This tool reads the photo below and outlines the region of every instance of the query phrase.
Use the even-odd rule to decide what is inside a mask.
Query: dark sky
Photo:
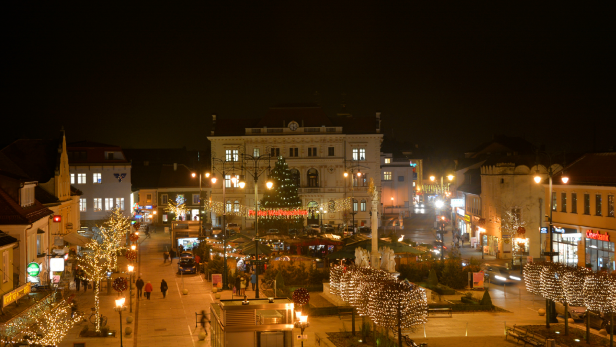
[[[591,150],[595,133],[600,149],[615,144],[616,117],[614,103],[614,27],[610,9],[583,2],[571,6],[552,2],[524,7],[514,2],[499,2],[488,7],[466,4],[453,7],[390,6],[388,1],[360,2],[311,2],[303,6],[295,2],[201,2],[183,7],[171,1],[162,7],[146,1],[135,7],[84,7],[80,5],[39,7],[24,1],[15,1],[3,9],[2,33],[4,105],[2,134],[4,139],[17,136],[50,137],[63,124],[71,141],[87,139],[130,147],[173,147],[204,148],[212,114],[232,118],[261,117],[269,107],[281,103],[315,101],[315,91],[327,114],[336,114],[343,98],[354,115],[373,115],[375,111],[382,111],[386,132],[402,139],[437,147],[465,150],[498,134],[524,136],[535,143],[545,143],[551,148]]]

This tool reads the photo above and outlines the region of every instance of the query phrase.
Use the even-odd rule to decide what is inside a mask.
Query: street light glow
[[[131,245],[131,250],[134,250],[132,251],[136,250],[136,245]]]
[[[433,176],[430,176],[430,180],[433,181],[435,181],[435,176],[431,175]]]
[[[239,187],[243,189],[245,187],[246,183],[244,181],[240,181],[239,183]]]
[[[194,179],[196,177],[196,173],[193,172],[191,175]]]
[[[534,180],[536,183],[540,183],[542,179],[540,175],[539,177],[538,173],[534,178]]]
[[[348,177],[348,172],[345,171],[343,175],[345,176],[343,177]]]
[[[134,266],[130,265],[128,265],[128,272],[132,272],[134,270]]]
[[[117,307],[119,308],[123,306],[125,302],[125,298],[121,298],[117,300],[115,300],[116,304],[116,308]]]
[[[266,186],[268,189],[272,189],[273,185],[273,182],[272,181],[268,181],[266,182]]]
[[[357,174],[358,177],[361,177],[361,172],[358,171]]]
[[[567,184],[569,179],[568,176],[564,176],[564,174],[561,179],[564,184]]]
[[[206,178],[209,178],[210,177],[210,173],[208,172],[206,172],[205,175]]]
[[[438,200],[435,202],[435,206],[438,208],[442,208],[444,206],[444,202],[442,200]]]
[[[211,181],[214,185],[216,183],[217,179],[215,175],[212,175],[211,180]]]
[[[451,181],[454,179],[454,175],[451,175],[451,174],[446,177]]]

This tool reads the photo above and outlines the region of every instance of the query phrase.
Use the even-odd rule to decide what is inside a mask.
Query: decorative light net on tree
[[[541,288],[541,275],[543,267],[541,263],[532,262],[534,263],[529,263],[524,266],[523,272],[525,280],[526,288],[528,292],[538,295],[543,295]]]
[[[382,284],[378,290],[370,297],[371,303],[369,307],[371,318],[377,325],[390,328],[397,327],[400,319],[400,327],[403,329],[415,325],[427,322],[427,304],[424,290],[405,282],[395,281],[389,281]]]
[[[574,306],[584,306],[585,299],[584,294],[585,278],[591,273],[589,269],[584,268],[574,267],[568,267],[564,274],[562,279],[565,299],[568,304]]]
[[[343,272],[344,268],[341,266],[335,265],[337,266],[334,266],[330,267],[330,294],[336,295],[340,295],[340,282]]]
[[[560,302],[564,302],[564,294],[562,278],[563,272],[563,265],[558,263],[545,263],[542,270],[541,275],[541,287],[544,297],[551,300]]]
[[[357,284],[356,281],[356,274],[357,268],[352,266],[347,268],[346,272],[344,272],[341,279],[340,290],[340,296],[344,301],[349,302],[354,295],[354,290],[355,292]]]
[[[610,285],[612,284],[608,274],[602,273],[595,273],[592,275],[586,276],[585,279],[584,289],[585,305],[587,309],[602,312],[607,312],[611,309],[614,298],[611,295]]]

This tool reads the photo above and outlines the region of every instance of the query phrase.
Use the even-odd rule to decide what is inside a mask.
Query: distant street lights
[[[132,286],[133,274],[134,266],[132,265],[128,265],[129,281],[129,299],[130,313],[132,313]]]

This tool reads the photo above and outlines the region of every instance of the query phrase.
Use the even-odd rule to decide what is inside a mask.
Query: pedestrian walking
[[[169,252],[165,252],[167,251],[163,252],[164,262],[165,264],[166,262],[169,258],[170,254],[169,256]]]
[[[143,279],[139,276],[137,280],[136,281],[137,292],[137,296],[139,299],[142,295],[143,291],[144,283]]]
[[[150,301],[150,297],[152,290],[153,292],[153,287],[149,280],[145,285],[145,295],[148,301],[149,299]]]
[[[75,271],[74,279],[76,287],[76,292],[79,292],[80,288],[81,279],[80,278],[80,271],[81,270],[77,269]]]
[[[184,250],[184,249],[183,245],[181,245],[178,247],[179,250],[180,255]]]
[[[236,276],[235,279],[235,289],[236,295],[240,295],[240,285],[241,281],[240,276]]]
[[[168,287],[167,282],[163,279],[162,279],[160,288],[163,295],[163,298],[166,298],[166,293],[168,289]]]
[[[176,256],[176,251],[173,249],[172,248],[169,252],[170,258],[170,262],[172,265],[173,261],[173,260]]]
[[[87,290],[87,289],[89,282],[87,278],[83,277],[82,276],[81,281],[82,282],[84,289],[84,294]],[[82,273],[83,275],[83,272]]]
[[[252,290],[255,291],[255,286],[257,282],[257,276],[256,271],[252,271],[254,272],[252,273],[251,278]]]
[[[245,295],[245,293],[247,282],[245,277],[243,276],[241,276],[240,288],[241,292],[240,295]]]
[[[201,314],[200,324],[206,335],[208,334],[206,328],[205,330],[206,320],[206,315],[205,310],[202,310],[200,314]]]

